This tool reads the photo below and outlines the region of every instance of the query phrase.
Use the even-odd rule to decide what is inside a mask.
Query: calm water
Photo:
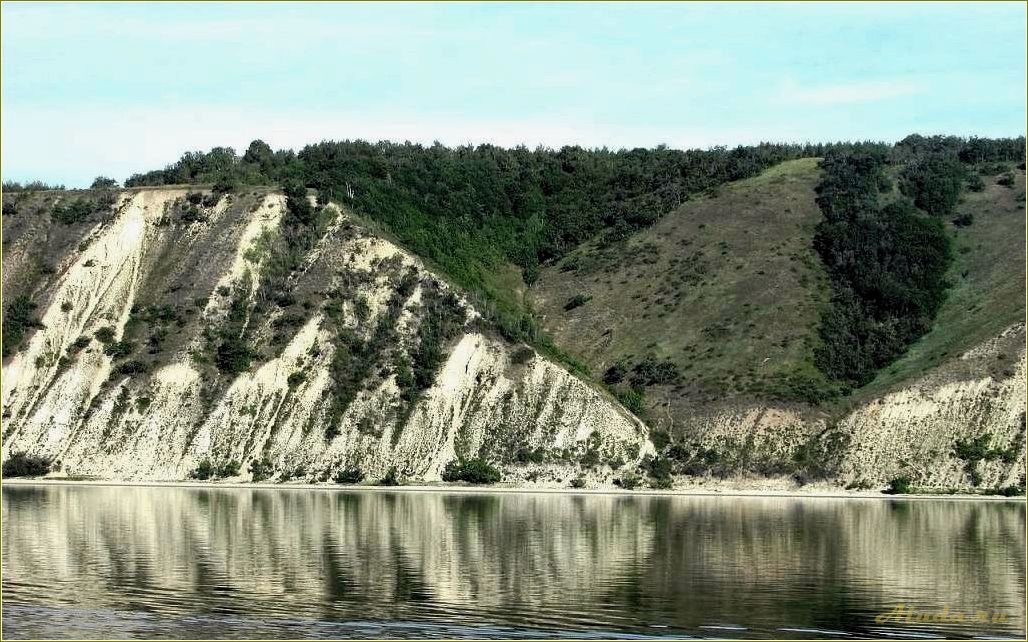
[[[3,487],[3,633],[5,638],[244,637],[585,637],[620,636],[771,638],[822,637],[1025,636],[1025,504],[934,501],[506,494],[457,495],[444,493],[41,486]],[[876,623],[875,616],[902,604],[920,612],[1000,612],[1008,615],[1007,623]]]

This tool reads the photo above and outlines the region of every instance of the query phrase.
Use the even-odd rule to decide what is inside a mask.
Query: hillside
[[[876,489],[901,476],[932,489],[1022,487],[1025,451],[1024,140],[910,136],[897,144],[774,145],[702,151],[458,148],[342,142],[277,153],[256,140],[241,158],[225,148],[187,155],[174,166],[130,178],[131,187],[75,191],[4,188],[4,459],[22,451],[49,459],[62,474],[147,479],[193,476],[256,479],[434,481],[492,468],[508,484],[678,486],[713,482],[786,488],[815,482]]]
[[[957,250],[946,277],[952,285],[931,330],[867,385],[845,395],[809,400],[810,392],[831,391],[832,383],[815,365],[815,348],[821,341],[818,331],[829,297],[826,276],[813,247],[816,226],[822,217],[815,199],[820,173],[814,158],[787,162],[689,202],[616,247],[595,240],[543,270],[530,295],[544,329],[555,341],[617,388],[632,383],[645,396],[634,400],[676,469],[703,474],[795,474],[804,479],[840,474],[847,484],[863,485],[872,470],[878,479],[906,472],[940,485],[963,484],[959,458],[952,456],[953,442],[987,434],[1023,450],[1024,294],[1025,172],[1014,168],[1012,185],[1003,186],[999,175],[983,176],[984,190],[964,192],[952,218],[974,215],[970,225],[945,224]],[[665,367],[667,382],[652,376],[655,364]],[[885,198],[901,198],[895,186]]]
[[[820,314],[828,299],[824,271],[813,248],[814,230],[822,216],[815,201],[819,174],[816,158],[785,162],[753,178],[728,184],[716,194],[694,199],[616,247],[595,241],[584,244],[561,261],[545,268],[530,293],[543,327],[557,343],[601,373],[620,361],[630,368],[647,358],[673,362],[682,376],[673,393],[698,402],[744,398],[802,402],[808,389],[831,385],[813,363]],[[971,225],[947,224],[957,251],[946,276],[951,285],[932,330],[851,399],[867,399],[897,387],[1025,320],[1024,211],[1025,171],[1013,168],[1014,184],[1009,188],[998,183],[999,176],[987,176],[983,192],[964,192],[953,217],[973,216]],[[985,370],[995,378],[1014,367],[1017,345]],[[585,302],[567,309],[575,297]],[[967,369],[969,376],[983,373]]]
[[[586,244],[544,271],[530,293],[543,327],[557,343],[601,373],[620,360],[630,369],[647,359],[674,364],[681,375],[673,394],[700,401],[771,395],[793,396],[790,385],[827,385],[812,363],[820,308],[828,299],[824,273],[813,250],[814,229],[820,218],[814,191],[819,176],[816,158],[784,162],[758,176],[726,185],[715,195],[707,195],[688,202],[620,245]],[[575,296],[587,302],[566,310]]]
[[[1011,334],[995,360],[989,363],[979,363],[955,357],[1002,334],[1008,329],[1025,321],[1025,170],[1013,168],[1014,184],[1008,187],[1000,184],[1001,175],[983,176],[984,191],[963,193],[954,217],[973,216],[973,223],[965,227],[949,224],[957,251],[947,276],[951,286],[931,331],[911,347],[907,354],[882,372],[873,382],[860,391],[858,398],[868,398],[899,386],[931,368],[946,365],[955,370],[954,375],[966,379],[988,374],[995,378],[1009,376],[1024,345]]]
[[[486,329],[465,299],[401,249],[362,230],[334,205],[318,207],[261,189],[227,196],[183,189],[144,189],[118,193],[108,205],[89,194],[64,193],[22,197],[4,221],[5,300],[30,297],[35,309],[31,331],[3,369],[4,458],[21,451],[52,460],[52,469],[63,474],[136,479],[180,479],[188,476],[317,481],[341,475],[349,479],[438,480],[448,462],[485,458],[502,467],[506,478],[565,484],[586,454],[604,464],[593,472],[599,482],[634,464],[648,449],[644,427],[618,406],[527,347],[507,342]],[[318,215],[317,237],[301,242],[280,244],[302,231],[292,219],[305,213]],[[82,203],[83,216],[60,223],[53,215],[73,203]]]

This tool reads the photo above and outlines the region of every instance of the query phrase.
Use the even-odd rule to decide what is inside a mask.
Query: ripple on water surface
[[[650,637],[789,638],[1025,636],[1024,503],[727,497],[640,497],[591,495],[334,492],[275,489],[222,489],[20,485],[3,487],[3,623],[5,638],[417,637]],[[920,613],[989,611],[1007,616],[1005,621],[928,624],[875,620],[899,607]]]

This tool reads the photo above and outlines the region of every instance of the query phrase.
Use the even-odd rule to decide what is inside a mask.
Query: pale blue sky
[[[911,132],[1006,136],[1025,133],[1026,8],[1024,3],[810,4],[337,4],[319,3],[47,4],[2,3],[2,171],[4,179],[39,179],[83,186],[99,173],[123,179],[132,172],[162,167],[188,150],[227,145],[241,149],[258,136],[277,148],[345,138],[544,145],[704,147],[784,140],[897,139]]]

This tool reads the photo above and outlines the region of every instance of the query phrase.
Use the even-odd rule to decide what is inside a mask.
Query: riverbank
[[[615,488],[578,489],[562,487],[505,486],[500,484],[488,486],[479,486],[439,483],[419,485],[382,486],[378,485],[348,485],[329,483],[291,483],[215,482],[194,480],[152,481],[48,478],[13,478],[1,480],[3,485],[22,486],[40,485],[63,486],[96,486],[119,487],[221,489],[302,490],[332,492],[401,492],[467,494],[537,494],[647,496],[786,498],[857,499],[923,500],[988,501],[1026,502],[1024,496],[1008,497],[1000,495],[985,495],[961,493],[918,493],[891,495],[876,491],[856,490],[811,486],[805,489],[741,488],[729,486],[695,486],[673,489],[642,489],[630,490]]]

